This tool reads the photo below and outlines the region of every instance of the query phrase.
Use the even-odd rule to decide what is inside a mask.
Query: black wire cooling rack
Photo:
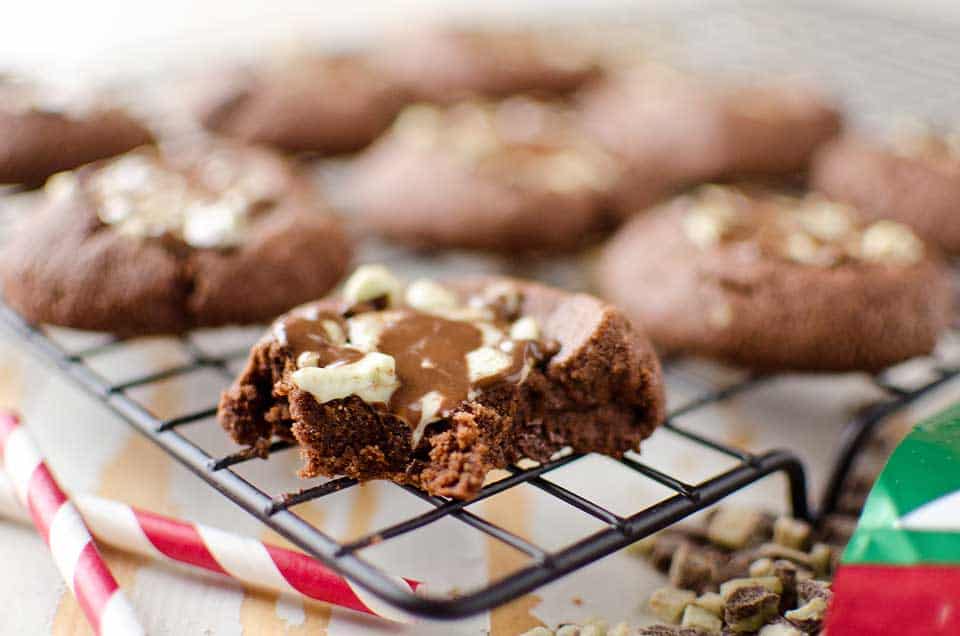
[[[670,412],[668,421],[653,435],[681,437],[703,448],[717,451],[736,461],[733,467],[694,485],[656,469],[631,453],[620,461],[623,469],[667,487],[675,494],[653,505],[623,517],[548,479],[550,473],[581,458],[571,453],[532,467],[510,466],[508,476],[486,486],[476,498],[466,503],[432,496],[410,487],[398,486],[431,505],[428,510],[349,542],[340,542],[305,520],[290,508],[356,486],[354,479],[338,478],[295,492],[268,493],[256,487],[233,469],[257,457],[245,450],[224,456],[203,449],[180,432],[190,426],[214,426],[216,395],[210,395],[210,406],[160,418],[135,397],[139,390],[205,368],[221,376],[224,387],[233,377],[232,367],[246,355],[246,349],[211,356],[189,336],[180,340],[187,362],[119,382],[107,380],[88,364],[92,359],[127,347],[123,340],[106,340],[82,350],[68,350],[42,329],[31,325],[0,303],[0,321],[99,400],[225,496],[297,546],[392,605],[412,614],[444,619],[466,616],[503,604],[674,523],[775,472],[786,476],[793,515],[815,521],[834,511],[859,453],[882,422],[960,374],[960,368],[933,358],[922,361],[927,370],[924,381],[910,385],[897,384],[887,372],[871,378],[884,396],[841,427],[832,471],[816,512],[811,511],[803,464],[793,452],[778,450],[752,454],[708,438],[680,424],[679,419],[758,388],[772,377],[750,377],[720,388],[711,388]],[[848,106],[866,121],[902,111],[935,118],[951,116],[959,96],[955,81],[957,42],[951,30],[875,15],[847,14],[828,4],[812,7],[737,1],[732,10],[686,13],[668,19],[691,63],[779,72],[804,59],[807,68],[843,87]],[[454,598],[419,597],[361,556],[364,548],[401,537],[444,518],[464,523],[530,557],[530,562],[489,585]],[[471,507],[481,501],[520,485],[528,485],[602,523],[603,527],[558,550],[547,550],[474,513]],[[291,450],[292,444],[276,440],[269,449],[272,454]],[[683,373],[668,362],[670,373]]]
[[[89,360],[127,346],[126,341],[110,339],[79,351],[68,351],[41,328],[34,327],[6,306],[0,305],[1,321],[84,388],[197,475],[256,518],[310,554],[394,606],[412,614],[437,618],[463,617],[503,604],[676,522],[773,473],[782,472],[787,478],[792,514],[812,520],[802,461],[790,451],[774,450],[758,454],[743,451],[694,432],[677,423],[677,419],[762,386],[771,376],[749,377],[719,389],[710,389],[671,411],[667,422],[654,434],[678,436],[732,458],[736,466],[695,485],[653,468],[631,454],[620,460],[624,470],[633,471],[672,490],[675,495],[627,516],[618,515],[590,500],[544,478],[549,473],[582,457],[571,452],[534,467],[511,466],[507,477],[486,486],[475,499],[465,502],[432,496],[411,487],[398,486],[433,506],[429,510],[349,542],[340,542],[302,518],[290,508],[356,486],[356,480],[341,477],[295,492],[269,493],[259,489],[233,470],[236,465],[259,458],[245,450],[219,457],[193,443],[179,431],[186,426],[215,426],[216,395],[210,395],[210,406],[159,419],[130,392],[203,369],[210,369],[222,376],[225,387],[234,375],[230,368],[247,354],[245,349],[223,355],[209,356],[188,336],[179,339],[189,361],[117,383],[106,380],[89,366]],[[530,562],[504,578],[454,599],[419,596],[397,584],[396,579],[360,556],[364,548],[400,537],[444,518],[455,519],[529,556]],[[470,511],[474,504],[523,483],[533,487],[604,523],[604,527],[558,550],[549,551]],[[851,420],[843,430],[834,470],[819,513],[832,512],[855,458],[880,422],[959,374],[960,369],[943,366],[931,359],[932,379],[910,389],[894,384],[883,373],[872,379],[888,396]],[[291,449],[294,445],[278,439],[270,448],[271,455]]]

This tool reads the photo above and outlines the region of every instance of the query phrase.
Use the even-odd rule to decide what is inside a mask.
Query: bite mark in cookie
[[[645,341],[611,308],[594,299],[511,279],[461,281],[445,285],[421,279],[406,287],[402,296],[390,294],[403,286],[385,269],[367,266],[359,269],[344,287],[344,296],[303,306],[280,318],[252,352],[246,369],[220,401],[219,419],[238,443],[265,444],[273,434],[298,440],[306,459],[303,476],[344,474],[362,479],[383,478],[414,484],[436,494],[467,499],[478,491],[487,472],[527,456],[542,461],[564,446],[619,455],[647,436],[662,417],[662,397],[658,364]]]

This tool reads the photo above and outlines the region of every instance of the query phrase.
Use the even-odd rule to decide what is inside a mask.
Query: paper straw
[[[152,558],[196,566],[232,578],[249,586],[321,601],[398,622],[411,622],[410,616],[388,605],[304,554],[207,526],[189,523],[134,508],[118,502],[86,495],[76,495],[74,501],[95,536],[102,543],[125,551]],[[12,494],[10,483],[0,477],[0,516],[27,521],[27,516]],[[397,577],[397,582],[415,591],[421,585],[418,581]]]
[[[135,636],[144,634],[133,609],[106,565],[77,509],[58,485],[38,449],[17,416],[9,412],[0,412],[0,453],[4,460],[4,467],[19,501],[29,512],[34,525],[48,545],[60,574],[76,598],[95,632],[105,636]]]

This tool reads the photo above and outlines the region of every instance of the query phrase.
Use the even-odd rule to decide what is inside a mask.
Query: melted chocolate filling
[[[399,317],[388,322],[379,336],[376,350],[394,357],[400,385],[386,405],[377,405],[402,419],[414,430],[420,423],[424,396],[433,391],[440,393],[441,399],[435,416],[447,417],[452,410],[470,397],[473,390],[504,380],[516,384],[522,382],[533,365],[555,353],[556,348],[536,341],[513,341],[513,348],[507,354],[511,356],[511,362],[504,370],[471,383],[466,355],[483,346],[483,331],[469,322],[453,320],[405,308]],[[342,316],[327,312],[312,316],[296,315],[288,317],[278,325],[277,336],[289,349],[294,359],[304,352],[315,352],[318,356],[318,366],[324,367],[350,363],[362,359],[365,353],[349,346],[332,344],[322,322],[333,321],[347,333],[346,322]],[[498,322],[493,324],[506,334],[509,326]]]

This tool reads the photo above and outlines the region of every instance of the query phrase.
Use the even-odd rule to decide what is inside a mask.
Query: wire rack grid
[[[805,476],[800,460],[790,452],[776,450],[760,454],[748,453],[690,431],[675,422],[676,418],[762,384],[765,378],[754,378],[705,394],[675,409],[659,434],[676,435],[735,459],[735,467],[694,485],[652,467],[630,454],[621,459],[622,466],[671,489],[676,494],[631,516],[621,516],[576,493],[544,478],[551,472],[580,458],[579,454],[562,453],[551,461],[531,467],[510,466],[507,477],[486,485],[477,497],[467,502],[428,495],[412,487],[398,486],[431,505],[428,510],[345,544],[309,523],[290,508],[356,486],[356,480],[342,477],[294,492],[267,493],[233,470],[234,466],[259,458],[247,449],[219,457],[193,443],[178,430],[189,425],[209,425],[216,408],[214,395],[209,406],[161,419],[129,393],[156,383],[203,369],[212,369],[222,375],[225,387],[233,375],[228,366],[245,356],[245,350],[209,357],[187,336],[181,341],[189,356],[188,362],[120,382],[109,382],[89,366],[88,360],[126,345],[124,341],[112,339],[79,351],[67,351],[42,329],[34,327],[4,305],[0,309],[3,322],[91,394],[111,408],[142,433],[239,506],[313,556],[395,606],[415,615],[443,618],[463,617],[500,605],[636,541],[714,503],[749,484],[775,472],[783,472],[788,480],[793,514],[809,519]],[[458,520],[530,557],[530,564],[485,587],[453,599],[416,595],[396,584],[396,579],[360,556],[363,549],[404,535],[446,517]],[[472,505],[521,484],[529,485],[602,522],[603,528],[559,550],[549,551],[472,512]],[[279,439],[270,446],[270,455],[292,449],[295,445]]]
[[[220,457],[198,446],[180,432],[181,427],[211,425],[216,409],[214,394],[210,406],[160,418],[130,392],[202,369],[211,369],[221,376],[225,387],[232,377],[231,367],[246,355],[245,349],[211,357],[187,335],[180,340],[188,356],[187,362],[119,382],[108,381],[88,365],[91,359],[126,346],[126,341],[113,339],[76,351],[68,351],[45,331],[30,324],[8,307],[0,305],[2,322],[85,389],[226,497],[305,551],[394,606],[412,614],[436,618],[455,618],[474,614],[509,601],[668,526],[775,472],[787,477],[790,506],[794,515],[812,520],[803,465],[795,454],[781,449],[753,454],[701,435],[677,423],[682,417],[760,387],[772,376],[749,377],[724,387],[711,389],[673,409],[656,435],[678,436],[734,459],[735,466],[694,485],[648,465],[631,452],[619,461],[624,468],[669,488],[674,495],[624,517],[544,477],[581,457],[569,452],[543,464],[508,467],[509,476],[486,485],[475,499],[465,502],[432,496],[409,486],[398,486],[429,504],[428,510],[351,541],[342,543],[305,520],[290,508],[354,487],[358,482],[344,476],[293,492],[267,493],[233,470],[235,466],[259,458],[247,449]],[[399,537],[445,518],[456,519],[528,556],[529,563],[499,580],[454,599],[416,595],[396,584],[396,579],[361,556],[363,549]],[[472,505],[524,483],[601,522],[601,528],[558,550],[549,551],[472,512]],[[830,512],[836,507],[839,493],[857,454],[880,422],[960,373],[958,369],[932,363],[934,374],[925,384],[908,389],[891,383],[882,373],[873,380],[889,396],[849,422],[843,430],[834,470],[820,512]],[[271,455],[292,449],[295,445],[279,439],[270,446]]]

